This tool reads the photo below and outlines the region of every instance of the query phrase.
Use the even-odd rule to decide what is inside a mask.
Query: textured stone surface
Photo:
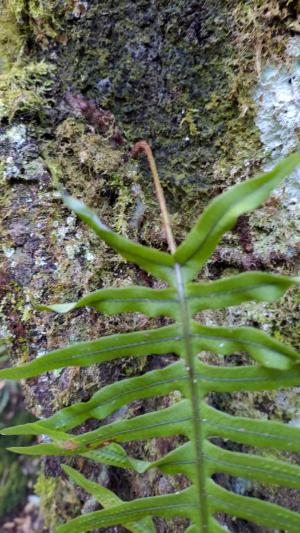
[[[297,2],[225,1],[190,2],[186,0],[166,1],[75,2],[0,0],[0,19],[3,29],[0,39],[0,129],[1,231],[0,269],[1,289],[1,333],[13,335],[12,360],[25,360],[71,342],[114,332],[153,326],[156,322],[140,316],[104,317],[88,311],[77,311],[68,317],[58,317],[35,311],[31,302],[72,301],[89,290],[107,286],[140,283],[152,286],[153,280],[119,258],[98,241],[62,205],[55,189],[58,181],[97,210],[103,219],[121,233],[165,250],[166,244],[147,166],[129,159],[131,144],[142,137],[151,141],[157,157],[178,242],[210,198],[230,185],[248,177],[272,159],[297,146],[298,69],[297,65],[295,28],[298,19]],[[225,238],[202,275],[211,279],[233,272],[259,268],[295,273],[299,256],[299,224],[293,199],[298,193],[298,185],[292,180],[259,211],[242,219],[235,230]],[[142,371],[158,363],[142,360],[80,370],[70,369],[29,380],[24,385],[28,406],[36,416],[47,416],[54,410],[79,399],[87,399],[99,386]],[[290,292],[283,301],[283,307],[249,305],[212,316],[208,314],[201,316],[206,323],[244,323],[259,326],[299,346],[299,331],[296,324],[299,308],[297,296]],[[156,475],[140,477],[119,471],[98,469],[86,463],[84,473],[100,480],[125,498],[169,492],[185,482]],[[53,516],[64,520],[88,500],[84,493],[71,491],[68,501],[60,497],[71,489],[56,477],[60,472],[58,459],[48,459],[45,466],[47,481],[41,476],[38,493],[44,498],[46,521],[54,528]],[[264,406],[268,397],[270,406],[267,416],[288,420],[295,417],[295,391],[288,395],[245,395],[241,398],[214,398],[215,403],[238,413],[247,411],[254,416],[265,416]],[[151,459],[173,444],[157,440],[146,446],[132,445],[131,451]],[[239,480],[227,480],[234,491],[261,495],[260,489]],[[139,403],[132,408],[135,415],[169,403],[168,399]],[[275,494],[263,488],[264,497],[289,502],[295,497],[286,491]],[[265,529],[237,522],[231,525],[233,531],[261,532]],[[165,524],[159,520],[158,531],[183,531],[182,523]],[[101,127],[101,115],[114,117],[105,133]],[[74,106],[70,94],[85,104],[85,114]]]

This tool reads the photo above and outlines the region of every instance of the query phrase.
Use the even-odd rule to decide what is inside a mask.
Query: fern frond
[[[299,285],[300,279],[260,272],[245,273],[211,282],[191,282],[215,248],[225,231],[233,227],[239,215],[255,208],[266,199],[274,187],[300,164],[300,154],[289,156],[270,172],[236,186],[211,202],[185,240],[174,253],[170,254],[142,246],[112,232],[81,202],[64,194],[65,203],[107,243],[124,257],[169,284],[169,288],[159,289],[136,287],[102,289],[86,295],[73,303],[39,306],[43,310],[65,313],[86,305],[106,314],[138,312],[151,317],[166,316],[173,320],[172,324],[161,328],[109,336],[56,350],[18,367],[0,370],[0,378],[15,379],[31,377],[59,368],[106,362],[119,358],[171,353],[178,355],[178,361],[164,368],[108,385],[94,394],[88,402],[78,402],[59,411],[47,419],[2,430],[5,435],[47,435],[49,442],[23,447],[12,447],[11,451],[32,455],[79,456],[108,465],[144,473],[156,467],[168,475],[183,474],[190,479],[190,487],[177,493],[123,502],[114,494],[67,466],[62,467],[70,478],[99,500],[104,509],[74,519],[58,528],[56,533],[87,532],[93,529],[121,525],[136,533],[151,533],[156,531],[151,517],[181,517],[191,520],[185,533],[222,533],[227,531],[215,517],[221,512],[269,527],[295,533],[300,531],[300,514],[267,502],[235,494],[218,485],[213,476],[219,473],[300,490],[300,468],[281,459],[261,457],[255,450],[272,448],[281,451],[300,452],[300,428],[277,422],[232,416],[216,409],[206,402],[209,392],[222,392],[274,390],[300,384],[300,356],[294,348],[278,341],[257,328],[208,326],[200,324],[194,319],[195,313],[208,309],[218,309],[248,301],[271,302],[281,297],[291,286]],[[73,434],[73,430],[89,419],[103,421],[121,407],[135,400],[167,395],[178,390],[177,402],[156,412],[99,425],[97,429],[80,434]],[[152,463],[144,459],[130,457],[122,446],[123,442],[180,435],[184,437],[185,443]],[[235,352],[246,352],[256,364],[242,367],[209,366],[200,361],[201,353],[209,351],[222,357]],[[230,451],[215,443],[216,438],[221,442],[232,441],[252,448],[252,453]]]
[[[187,283],[186,297],[191,314],[208,309],[216,309],[238,305],[244,302],[250,301],[261,302],[273,302],[279,298],[291,287],[295,285],[300,285],[300,279],[260,272],[248,272],[206,283]]]
[[[99,340],[78,343],[71,346],[53,351],[30,362],[19,366],[15,368],[11,368],[0,371],[0,377],[4,379],[22,379],[39,375],[52,370],[70,366],[86,366],[128,356],[140,357],[154,353],[161,354],[168,352],[179,353],[183,337],[177,324],[153,330],[148,330],[130,333],[119,334],[103,337]]]
[[[57,430],[68,431],[90,419],[102,420],[123,406],[133,401],[158,396],[164,396],[175,390],[180,391],[185,397],[188,393],[188,378],[184,371],[184,363],[180,361],[163,369],[152,371],[142,376],[126,379],[107,386],[98,391],[86,402],[78,402],[57,412],[52,416],[44,420],[11,427],[1,430],[2,434],[9,435],[42,435],[47,433],[47,428]],[[209,366],[197,361],[196,368],[196,374],[199,387],[203,394],[211,392],[232,392],[273,390],[286,388],[300,383],[300,365],[293,366],[291,370],[285,372],[261,367],[246,366],[234,368],[218,367]]]
[[[300,279],[261,272],[247,272],[216,281],[204,283],[188,283],[186,287],[186,299],[192,314],[207,309],[217,309],[237,305],[245,301],[266,302],[271,302],[281,297],[285,291],[294,285],[300,285]],[[132,311],[139,312],[151,317],[162,316],[168,316],[176,320],[179,316],[179,302],[175,289],[154,289],[136,286],[125,288],[103,289],[87,294],[76,302],[71,303],[47,305],[36,305],[37,309],[43,311],[53,311],[59,313],[65,313],[83,307],[90,307],[108,315]]]
[[[87,307],[95,308],[96,310],[106,314],[116,314],[126,312],[139,312],[151,317],[166,316],[176,319],[178,318],[179,309],[177,295],[175,289],[153,289],[139,286],[135,287],[108,289],[102,289],[93,292],[81,298],[76,303],[49,305],[40,305],[35,307],[42,311],[54,311],[60,313],[65,313],[78,308]]]

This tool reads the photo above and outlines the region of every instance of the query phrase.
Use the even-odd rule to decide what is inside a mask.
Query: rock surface
[[[23,361],[68,343],[118,331],[154,326],[155,321],[132,315],[108,318],[86,310],[62,318],[35,311],[32,303],[70,301],[95,288],[141,283],[150,285],[154,282],[98,242],[62,205],[55,188],[59,182],[98,211],[103,220],[123,234],[162,249],[167,249],[148,169],[130,158],[130,146],[140,138],[150,140],[155,151],[178,243],[207,202],[220,191],[248,177],[290,148],[298,148],[298,65],[294,51],[298,36],[299,3],[272,0],[247,2],[212,0],[201,2],[184,0],[164,1],[47,1],[0,0],[0,119],[1,247],[0,252],[1,334],[13,336],[12,361]],[[299,260],[299,225],[294,200],[300,192],[294,177],[258,211],[241,219],[235,230],[223,240],[202,276],[211,279],[234,272],[260,268],[295,274]],[[77,399],[87,399],[98,388],[117,379],[141,372],[154,362],[141,360],[79,370],[73,369],[50,373],[23,383],[28,407],[35,416],[43,417]],[[254,324],[299,346],[299,297],[290,291],[281,305],[248,305],[202,318],[205,322]],[[50,528],[88,505],[87,497],[60,479],[59,459],[47,459],[37,487],[44,504],[46,525]],[[178,490],[185,482],[156,475],[142,476],[86,465],[84,471],[116,491],[123,499]],[[287,394],[250,394],[214,398],[214,402],[234,412],[287,420],[296,417],[295,390]],[[225,480],[236,491],[265,497],[288,504],[295,501],[294,493],[250,486],[242,480]],[[129,407],[137,414],[166,405],[170,399],[158,399]],[[264,533],[265,529],[238,521],[227,524],[235,531]],[[157,522],[158,532],[182,532],[185,524]],[[147,445],[147,459],[155,459],[164,444],[158,440]],[[141,455],[143,448],[135,444],[131,451]],[[287,134],[278,140],[277,127]],[[115,527],[109,533],[124,531]]]

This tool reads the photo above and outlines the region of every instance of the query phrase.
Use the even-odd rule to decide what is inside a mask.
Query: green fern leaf
[[[121,501],[113,492],[94,482],[89,481],[77,471],[66,465],[61,466],[65,472],[69,475],[72,480],[84,489],[90,494],[95,497],[104,508],[110,508],[118,505]],[[155,529],[151,520],[147,518],[139,520],[138,522],[130,522],[125,524],[127,529],[133,533],[155,533]]]
[[[167,282],[170,287],[162,289],[135,287],[102,289],[86,295],[76,302],[38,306],[42,310],[64,313],[86,306],[107,314],[138,312],[151,317],[168,316],[174,323],[161,328],[109,336],[59,349],[20,366],[0,371],[0,378],[17,379],[32,377],[48,371],[69,366],[82,366],[110,361],[118,358],[175,353],[179,361],[164,368],[108,385],[95,393],[88,402],[78,402],[59,411],[47,419],[2,430],[5,435],[48,435],[49,442],[23,447],[12,447],[11,451],[30,455],[79,456],[108,465],[144,473],[156,467],[168,475],[183,474],[190,479],[190,487],[177,493],[123,502],[112,492],[87,479],[70,467],[62,467],[71,478],[99,501],[103,509],[74,519],[58,528],[56,533],[87,532],[91,529],[122,525],[128,530],[138,533],[155,532],[152,517],[184,517],[191,522],[185,533],[221,533],[227,531],[215,518],[221,512],[269,527],[295,533],[300,531],[300,514],[267,502],[235,494],[214,482],[214,474],[223,473],[273,485],[300,489],[300,468],[282,460],[228,450],[216,445],[214,438],[228,440],[258,449],[273,449],[300,453],[300,429],[283,423],[232,416],[207,405],[206,397],[209,392],[224,392],[272,390],[300,384],[300,356],[293,347],[282,343],[256,328],[244,327],[238,328],[200,325],[194,318],[197,312],[208,309],[218,309],[248,301],[271,302],[279,298],[292,286],[300,284],[300,279],[260,272],[245,273],[212,282],[191,282],[214,250],[225,231],[233,227],[239,215],[259,206],[276,186],[300,164],[300,154],[295,154],[283,161],[270,172],[235,186],[211,202],[181,245],[170,254],[142,246],[116,234],[104,225],[95,214],[82,203],[65,194],[64,201],[102,239],[126,259],[135,263],[149,273]],[[74,435],[71,431],[91,418],[102,421],[121,407],[135,400],[167,395],[173,391],[181,393],[176,403],[159,411],[100,425],[96,430]],[[180,435],[187,441],[155,462],[130,457],[122,446],[123,442]],[[201,362],[198,355],[205,350],[221,356],[244,351],[258,364],[234,368],[208,365]]]

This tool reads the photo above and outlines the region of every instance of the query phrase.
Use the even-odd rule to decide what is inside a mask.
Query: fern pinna
[[[212,201],[200,217],[182,244],[176,248],[154,161],[148,145],[140,143],[139,149],[143,149],[147,154],[155,182],[171,253],[166,253],[133,242],[111,231],[81,202],[64,193],[64,201],[97,235],[125,258],[168,284],[168,288],[156,289],[140,286],[101,289],[85,296],[75,303],[42,306],[42,309],[63,313],[88,305],[103,313],[139,312],[151,317],[166,316],[173,320],[170,325],[156,329],[113,335],[56,350],[20,366],[1,370],[0,377],[10,379],[28,378],[59,368],[76,365],[83,366],[110,361],[118,358],[173,353],[178,355],[178,361],[165,367],[106,386],[95,393],[89,401],[76,403],[43,420],[6,429],[2,433],[9,435],[48,435],[47,443],[10,449],[15,452],[35,455],[82,456],[104,464],[130,469],[143,473],[152,468],[159,468],[163,473],[172,474],[183,473],[190,481],[188,488],[176,493],[124,502],[109,490],[87,479],[74,469],[64,464],[63,468],[68,475],[101,503],[103,510],[82,515],[58,527],[57,533],[82,532],[118,525],[137,533],[155,532],[153,517],[183,517],[190,520],[186,533],[221,533],[229,530],[217,520],[220,512],[254,522],[260,525],[293,533],[300,532],[300,514],[271,503],[233,493],[216,483],[213,474],[221,473],[296,489],[300,489],[300,467],[281,460],[227,450],[216,444],[215,437],[258,448],[275,448],[282,451],[300,452],[300,429],[284,423],[231,416],[214,408],[205,401],[210,392],[260,391],[287,387],[300,384],[300,355],[293,349],[258,329],[247,327],[213,327],[200,324],[192,318],[199,311],[237,305],[244,301],[269,302],[279,298],[290,286],[300,283],[300,279],[260,272],[248,272],[216,281],[192,282],[216,247],[224,233],[233,227],[240,215],[259,206],[276,186],[300,164],[300,154],[291,155],[269,172],[235,186]],[[78,435],[72,433],[73,429],[91,418],[102,421],[122,406],[138,399],[167,395],[173,391],[180,391],[181,399],[169,407],[133,418],[100,425],[98,429]],[[121,442],[182,435],[186,442],[153,463],[128,456]],[[205,350],[223,356],[236,352],[246,352],[257,364],[239,367],[211,366],[203,363],[199,354]]]

